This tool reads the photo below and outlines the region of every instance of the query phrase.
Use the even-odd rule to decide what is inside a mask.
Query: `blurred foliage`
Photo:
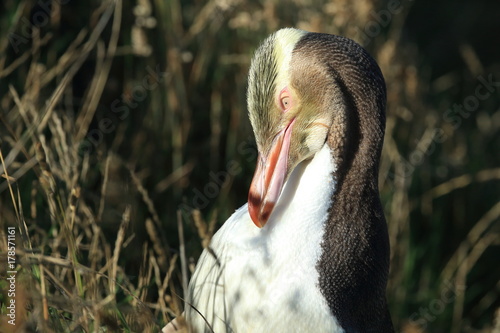
[[[268,1],[232,0],[187,1],[141,0],[134,1],[6,0],[0,4],[0,146],[2,154],[0,189],[0,257],[4,263],[7,226],[18,226],[17,240],[19,280],[30,292],[17,295],[29,313],[19,312],[18,323],[48,331],[96,330],[99,326],[130,331],[154,330],[182,311],[182,289],[201,251],[203,241],[245,200],[257,156],[245,104],[246,77],[252,53],[268,34],[282,27],[294,26],[305,30],[345,35],[359,42],[376,58],[384,74],[388,89],[387,126],[379,183],[391,239],[391,272],[387,294],[397,332],[488,332],[500,326],[499,218],[500,214],[500,54],[499,1],[406,0]],[[5,313],[6,294],[0,294],[1,312]],[[0,274],[4,282],[6,264],[1,265]],[[0,331],[8,326],[0,321]]]

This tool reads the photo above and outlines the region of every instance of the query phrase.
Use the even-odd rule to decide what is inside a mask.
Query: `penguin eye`
[[[285,96],[284,98],[283,96],[281,100],[282,108],[285,110],[289,108],[290,106],[290,98],[289,96]]]
[[[280,93],[279,101],[279,105],[282,111],[285,112],[289,110],[292,105],[292,99],[289,92],[287,87],[285,87]]]

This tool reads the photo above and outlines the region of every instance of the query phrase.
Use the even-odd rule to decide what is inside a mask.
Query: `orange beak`
[[[293,126],[295,122],[294,118],[276,137],[269,153],[268,156],[263,156],[259,153],[256,170],[250,187],[248,199],[248,208],[250,216],[256,226],[262,228],[268,220],[277,202],[282,190],[287,172],[287,167],[289,155],[290,140]]]

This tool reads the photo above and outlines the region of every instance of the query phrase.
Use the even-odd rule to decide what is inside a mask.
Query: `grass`
[[[66,332],[99,331],[154,332],[182,311],[184,290],[197,258],[217,227],[245,200],[257,156],[245,107],[246,76],[252,52],[268,33],[285,26],[344,35],[361,42],[378,61],[388,86],[387,124],[379,184],[391,238],[391,271],[387,295],[397,332],[497,332],[500,328],[500,283],[499,256],[500,106],[500,46],[492,43],[500,31],[495,14],[499,5],[478,2],[474,5],[448,0],[437,4],[403,1],[394,9],[389,2],[345,1],[296,1],[283,4],[242,0],[195,2],[141,0],[133,3],[118,1],[53,1],[49,10],[40,1],[5,1],[0,6],[0,281],[0,331],[13,331],[8,321],[8,227],[15,227],[16,331]]]

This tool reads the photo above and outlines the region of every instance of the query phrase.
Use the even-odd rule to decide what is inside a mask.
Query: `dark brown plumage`
[[[389,245],[386,224],[378,193],[378,165],[384,136],[386,92],[383,77],[379,68],[371,56],[357,44],[346,38],[332,35],[309,33],[296,44],[292,58],[292,83],[304,94],[303,98],[308,99],[320,98],[321,107],[334,111],[333,123],[327,139],[338,168],[334,176],[337,182],[322,245],[323,252],[317,266],[320,273],[319,285],[334,315],[348,332],[393,332],[393,327],[388,312],[385,295],[389,265]],[[305,57],[311,65],[304,68]]]

